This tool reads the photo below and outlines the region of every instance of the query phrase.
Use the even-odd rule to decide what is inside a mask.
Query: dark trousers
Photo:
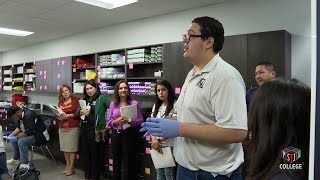
[[[114,173],[113,180],[121,180],[121,173],[122,161],[123,163],[124,171],[123,175],[125,180],[136,180],[137,178],[137,174],[139,165],[138,152],[137,146],[139,139],[139,134],[137,129],[132,127],[122,131],[113,130],[111,137],[112,142],[113,164],[113,169]]]
[[[85,172],[85,177],[86,179],[90,179],[99,180],[100,178],[100,173],[103,167],[104,167],[102,163],[104,158],[104,143],[102,142],[95,142],[95,132],[96,131],[92,130],[81,129],[80,136],[80,152],[81,150],[80,158],[84,164]]]

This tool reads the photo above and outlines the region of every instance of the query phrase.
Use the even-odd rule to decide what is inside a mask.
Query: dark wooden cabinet
[[[0,66],[0,90],[2,90],[3,83],[2,74],[2,66]]]
[[[244,82],[247,82],[247,61],[247,35],[237,35],[233,36],[229,36],[225,37],[225,40],[223,48],[219,53],[222,58],[238,70],[242,76],[244,80]]]
[[[58,89],[60,85],[65,84],[69,85],[71,88],[71,81],[72,83],[71,75],[72,77],[71,61],[71,57],[66,57],[62,58],[59,58],[47,60],[40,61],[36,61],[36,65],[37,69],[36,74],[36,83],[37,91],[44,92],[48,92],[57,93]]]
[[[72,58],[70,57],[66,57],[62,58],[58,58],[50,60],[51,66],[52,66],[51,81],[52,82],[49,90],[47,91],[52,92],[58,92],[59,88],[62,84],[65,84],[69,86],[70,88],[72,85],[72,71],[71,67],[72,63]]]
[[[41,92],[43,87],[43,73],[44,67],[42,66],[44,66],[43,62],[45,61],[41,60],[43,61],[36,61],[35,63],[37,68],[36,71],[36,91]]]
[[[164,79],[168,80],[171,84],[174,89],[177,88],[182,88],[185,78],[188,73],[193,67],[194,66],[183,57],[184,51],[184,43],[182,42],[174,42],[172,43],[168,43],[163,45],[163,75]]]
[[[277,71],[277,77],[281,77],[290,78],[291,76],[291,35],[287,32],[283,30],[278,31],[264,32],[258,33],[248,34],[247,39],[247,56],[248,60],[247,67],[247,72],[248,76],[247,87],[253,86],[257,86],[254,77],[255,67],[257,63],[265,61],[273,63],[276,67]]]
[[[273,63],[276,67],[277,71],[277,77],[291,78],[291,35],[287,32],[283,30],[279,31],[275,31],[256,33],[240,35],[230,36],[226,37],[223,49],[221,50],[220,55],[224,60],[236,68],[241,74],[246,84],[246,88],[249,89],[252,87],[258,86],[255,80],[255,68],[256,64],[260,63],[265,61]]]

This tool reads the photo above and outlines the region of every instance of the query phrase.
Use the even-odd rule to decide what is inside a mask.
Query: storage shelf
[[[123,80],[126,78],[100,78],[101,81],[106,81],[119,80]]]
[[[12,73],[12,75],[23,75],[25,73]]]
[[[87,79],[73,79],[77,82],[83,82],[87,81]]]
[[[129,77],[126,79],[131,80],[140,80],[149,79],[154,80],[159,79],[163,79],[163,77]]]
[[[75,68],[73,69],[80,70],[93,69],[97,68],[95,66],[93,67],[87,67],[79,68]]]
[[[154,64],[161,64],[164,62],[162,61],[154,61],[152,62],[143,62],[139,63],[135,62],[136,63],[129,63],[128,61],[127,65],[131,64],[136,65],[141,65]]]
[[[23,74],[36,74],[36,72],[26,72]]]
[[[113,65],[107,65],[99,66],[102,68],[114,67],[125,66],[125,64],[115,64]]]

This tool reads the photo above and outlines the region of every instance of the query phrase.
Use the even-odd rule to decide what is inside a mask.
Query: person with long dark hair
[[[248,156],[248,166],[246,179],[253,180],[260,179],[258,180],[269,179],[275,180],[298,179],[308,179],[309,150],[310,110],[311,93],[310,88],[298,80],[294,79],[287,80],[281,79],[277,79],[268,82],[260,87],[256,92],[253,98],[249,113],[249,118],[248,127],[251,134],[251,139],[249,143]],[[303,164],[302,169],[296,170],[285,169],[284,167],[292,162],[292,159],[288,159],[287,152],[298,148],[301,152],[300,157],[296,156],[294,164]]]
[[[106,130],[106,112],[109,107],[110,102],[105,94],[101,94],[100,89],[97,83],[96,84],[94,80],[90,80],[85,83],[84,90],[84,99],[86,103],[87,107],[80,110],[80,115],[84,115],[85,119],[81,119],[80,138],[80,148],[82,156],[80,158],[84,158],[85,163],[85,178],[88,179],[96,180],[100,179],[100,173],[103,167],[102,162],[104,155],[104,137]]]
[[[156,100],[154,105],[152,109],[151,117],[156,118],[166,118],[170,119],[175,120],[177,115],[175,104],[175,97],[173,89],[169,81],[165,80],[162,80],[157,82],[155,87],[156,93],[155,98],[156,96]],[[151,134],[151,147],[155,150],[162,154],[162,147],[171,147],[172,150],[172,148],[174,143],[172,138],[159,137],[153,136]],[[156,169],[157,173],[157,180],[174,180],[175,178],[175,167],[165,167],[167,168],[162,168]]]
[[[113,179],[116,180],[121,180],[121,172],[122,162],[124,162],[124,180],[133,180],[138,179],[137,175],[137,171],[139,166],[138,153],[136,144],[138,143],[140,137],[138,129],[143,121],[142,113],[137,101],[131,99],[131,93],[127,81],[121,80],[116,83],[114,92],[113,101],[111,102],[108,117],[108,126],[112,127],[113,131],[111,137],[112,144],[113,164],[113,170],[114,174]],[[137,117],[134,119],[130,119],[127,117],[121,115],[120,108],[129,105],[137,105]]]

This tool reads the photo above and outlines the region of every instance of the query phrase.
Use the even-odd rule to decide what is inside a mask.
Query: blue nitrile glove
[[[12,133],[8,136],[9,138],[14,137],[14,135]]]
[[[13,136],[9,137],[11,136],[9,134],[8,139],[11,143],[17,142],[17,137]]]
[[[171,120],[163,118],[148,118],[146,122],[141,125],[144,128],[140,129],[140,132],[148,131],[144,134],[144,138],[145,137],[151,134],[154,136],[161,137],[171,138],[179,136],[180,127],[180,123],[179,122],[175,120]]]

